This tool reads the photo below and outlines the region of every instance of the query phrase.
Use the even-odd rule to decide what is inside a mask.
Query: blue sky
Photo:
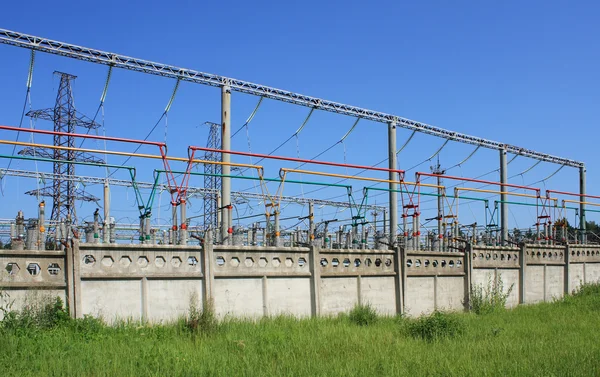
[[[4,4],[0,22],[2,28],[259,83],[403,116],[445,128],[587,162],[589,193],[600,185],[596,155],[600,71],[598,67],[600,52],[597,41],[600,4],[591,1],[467,2],[426,1],[422,2],[230,2],[222,3],[178,2],[32,2]],[[171,94],[174,80],[115,70],[105,106],[104,126],[108,135],[143,138],[159,118]],[[184,156],[188,145],[205,145],[207,133],[203,121],[219,121],[219,90],[183,82],[166,121],[162,120],[150,140],[167,140],[172,155]],[[58,82],[51,74],[55,69],[79,75],[74,88],[78,110],[94,116],[106,76],[106,67],[38,53],[32,91],[32,108],[52,107]],[[266,100],[249,126],[249,140],[243,131],[233,141],[234,149],[267,153],[289,137],[301,125],[309,110]],[[29,58],[26,50],[0,44],[0,124],[19,125]],[[353,125],[353,118],[316,112],[300,135],[277,153],[312,158],[338,140]],[[386,158],[386,127],[363,120],[345,142],[321,157],[326,160],[372,165]],[[36,182],[5,178],[0,217],[11,217],[21,207],[34,217],[35,199],[15,194],[36,187]],[[406,169],[425,161],[444,141],[419,134],[400,155],[400,167]],[[475,177],[497,168],[498,152],[482,150],[452,174]],[[232,129],[239,129],[256,104],[257,98],[241,94],[233,94]],[[131,191],[114,187],[113,196],[120,209],[113,212],[117,219],[136,221]],[[567,167],[540,185],[576,192],[579,184],[575,170]],[[451,143],[440,153],[442,165],[452,166],[468,155],[473,147]],[[511,179],[512,184],[534,183],[553,173],[558,167],[542,163],[528,173]],[[511,226],[528,227],[534,216],[526,210],[515,208]],[[519,158],[510,164],[509,177],[527,169],[536,161]],[[142,179],[148,180],[157,163],[135,161]],[[285,195],[302,195],[313,188],[288,186]],[[343,197],[345,193],[329,189],[318,192],[320,198]],[[265,164],[266,175],[274,177],[282,163]],[[398,130],[398,145],[402,145],[411,132]],[[160,202],[164,219],[169,202],[165,193]],[[335,210],[324,208],[321,218],[336,216]],[[244,182],[234,184],[234,189],[256,189]],[[414,170],[428,171],[431,163],[427,161]],[[84,170],[86,175],[103,175],[100,170]],[[245,214],[262,212],[256,203]],[[481,210],[463,210],[478,219]],[[385,195],[374,198],[379,205],[387,202]],[[93,212],[93,208],[83,207],[83,218]],[[483,178],[497,180],[497,172]],[[127,146],[114,145],[114,149],[129,150]],[[352,182],[354,188],[360,189],[364,183]],[[52,125],[39,123],[35,127],[48,128]],[[200,203],[190,209],[192,213],[200,209]],[[192,184],[202,185],[198,177]]]

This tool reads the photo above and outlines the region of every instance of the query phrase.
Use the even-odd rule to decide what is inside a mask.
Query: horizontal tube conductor
[[[463,191],[469,191],[486,193],[491,194],[497,194],[501,195],[502,194],[506,195],[519,196],[524,198],[528,198],[539,199],[540,197],[536,195],[527,194],[523,194],[516,192],[505,191],[495,190],[489,190],[481,189],[466,187],[456,187],[455,189],[454,187],[454,192]]]
[[[566,203],[572,203],[588,205],[595,206],[600,206],[600,203],[596,203],[583,201],[571,200],[565,199],[564,201],[563,199],[563,204]]]
[[[583,197],[596,199],[600,199],[600,196],[593,195],[587,194],[583,194],[570,192],[566,192],[553,190],[546,190],[547,197],[548,196],[552,193],[563,195],[567,195],[579,197]],[[583,203],[581,204],[585,204],[587,203]]]
[[[529,186],[518,185],[505,183],[469,178],[444,175],[422,172],[416,172],[417,180],[419,180],[418,176],[437,177],[455,180],[459,180],[477,183],[487,184],[501,186],[530,190],[535,191],[539,193],[541,189]]]
[[[268,159],[274,159],[279,160],[313,164],[359,169],[371,170],[376,171],[392,172],[404,174],[405,170],[393,169],[359,165],[340,163],[325,161],[304,159],[281,156],[275,156],[263,154],[217,149],[202,147],[190,146],[190,150],[196,150],[231,154],[244,156],[257,157]]]
[[[189,175],[204,176],[209,176],[229,178],[235,179],[250,180],[255,180],[269,182],[276,182],[280,183],[284,180],[276,178],[255,177],[251,177],[240,175],[229,175],[208,173],[190,172]],[[286,183],[313,185],[347,188],[348,189],[352,189],[352,185],[345,185],[330,183],[317,182],[305,181],[289,180],[285,180]],[[172,173],[177,174],[187,174],[182,171],[171,171]],[[156,170],[157,173],[165,173],[165,170]]]
[[[179,157],[172,157],[166,156],[164,157],[156,155],[135,153],[114,151],[108,151],[71,147],[58,146],[24,142],[6,140],[0,140],[0,144],[4,144],[13,145],[35,147],[62,150],[68,150],[92,153],[116,155],[121,156],[146,158],[155,159],[165,159],[171,161],[175,161],[190,162],[187,158]],[[191,162],[196,163],[216,165],[224,165],[242,167],[251,168],[255,168],[262,171],[262,166],[249,164],[225,162],[218,161],[198,160],[194,159]]]
[[[366,190],[384,191],[389,192],[389,191],[408,194],[412,194],[412,192],[403,190],[394,190],[385,188],[365,187]],[[462,199],[480,201],[488,202],[488,199],[471,197],[461,196],[460,196],[456,198]],[[419,195],[427,196],[440,197],[446,197],[448,196],[444,194],[430,193],[420,192]],[[454,196],[450,196],[451,199]]]
[[[484,193],[501,194],[530,198],[539,199],[540,197],[535,195],[511,192],[506,191],[494,190],[481,189],[464,187],[465,188],[455,188],[455,192],[462,191],[468,191]]]
[[[387,183],[400,183],[405,185],[422,186],[427,187],[442,188],[444,187],[432,184],[422,184],[414,182],[408,182],[400,180],[391,180],[374,178],[366,177],[354,176],[331,173],[320,172],[303,170],[283,168],[280,171],[280,177],[282,173],[291,173],[289,172],[304,174],[309,174],[325,176],[337,178],[350,179],[369,181]]]
[[[22,160],[44,162],[61,163],[79,165],[88,166],[92,166],[105,168],[124,169],[136,171],[135,167],[120,165],[116,165],[100,163],[96,163],[80,161],[60,160],[46,158],[36,157],[17,156],[11,155],[0,155],[0,158]]]
[[[0,130],[5,130],[21,132],[26,132],[51,135],[56,135],[72,137],[77,137],[91,139],[110,141],[133,143],[147,145],[153,145],[165,148],[166,144],[162,142],[158,142],[141,140],[131,139],[97,135],[83,134],[71,133],[55,131],[43,130],[35,129],[21,128],[9,126],[0,125]]]

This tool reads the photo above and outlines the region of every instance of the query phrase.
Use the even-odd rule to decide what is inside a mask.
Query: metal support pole
[[[398,223],[397,214],[398,216],[397,195],[397,184],[390,182],[389,185],[389,208],[390,212],[389,217],[390,248],[394,248],[396,244],[396,236]],[[396,136],[396,122],[390,122],[388,129],[388,152],[389,156],[388,160],[390,169],[397,169]],[[398,174],[390,171],[389,176],[389,181],[398,181]]]
[[[146,216],[144,220],[145,221],[144,228],[144,243],[148,244],[151,243],[150,237],[151,231],[151,218],[150,216]]]
[[[314,244],[315,233],[314,212],[314,204],[311,200],[311,202],[309,202],[309,212],[308,216],[309,222],[309,232],[308,241],[310,247]],[[326,231],[324,237],[326,238],[327,236]]]
[[[41,201],[39,205],[38,224],[39,228],[38,237],[38,250],[45,250],[45,224],[44,226],[45,220],[45,201]]]
[[[223,85],[221,89],[221,134],[222,150],[231,150],[231,88],[227,85]],[[231,174],[231,169],[229,165],[225,164],[222,167],[222,171],[221,202],[223,207],[231,205],[231,178],[227,177]],[[221,224],[221,242],[225,244],[227,241],[229,234],[228,230],[230,212],[227,210],[223,210],[221,215],[222,219]],[[229,154],[223,152],[221,161],[224,163],[229,163],[231,159]]]
[[[256,223],[255,222],[252,226],[251,240],[250,245],[253,246],[257,246],[258,244],[257,239],[258,231],[258,227]]]
[[[180,244],[183,245],[187,245],[187,225],[186,220],[187,222],[186,213],[186,201],[185,199],[181,199],[180,208],[180,236]]]
[[[420,215],[421,214],[417,213],[415,215],[415,230],[416,228],[415,235],[415,240],[416,238],[415,245],[415,250],[420,250],[420,244],[421,240],[420,235],[421,237],[420,222]]]
[[[103,243],[110,243],[110,193],[108,180],[106,180],[104,184],[104,212],[103,235]]]
[[[443,207],[443,197],[442,197],[444,189],[441,187],[442,181],[441,177],[437,176],[438,194],[437,202],[438,210],[438,219],[437,223],[438,235],[438,251],[442,251],[442,246],[443,234],[442,223],[444,214]]]
[[[275,210],[274,215],[274,242],[273,246],[279,247],[280,245],[280,229],[279,218],[280,212],[277,210]]]
[[[386,233],[387,223],[387,210],[384,210],[383,215],[382,233],[384,234]]]
[[[175,245],[177,242],[178,237],[177,236],[178,226],[177,211],[177,207],[176,203],[172,202],[171,201],[172,207],[172,231],[171,244]],[[145,231],[144,234],[145,236]]]
[[[586,201],[585,197],[586,193],[586,170],[585,166],[581,166],[579,170],[580,182],[580,219],[581,239],[582,243],[586,244],[586,225],[585,206],[584,202]]]
[[[506,194],[500,194],[501,206],[501,244],[503,245],[507,242],[508,238],[508,209],[507,198]],[[504,146],[500,151],[500,184],[501,182],[500,191],[502,192],[506,192],[506,188],[505,184],[507,183],[507,152]]]
[[[99,243],[100,239],[99,238],[99,213],[97,210],[94,212],[93,219],[94,219],[93,226],[93,243],[95,244]]]

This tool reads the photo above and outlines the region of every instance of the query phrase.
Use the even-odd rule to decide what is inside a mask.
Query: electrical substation
[[[600,195],[587,194],[585,163],[528,149],[526,143],[517,146],[451,131],[401,117],[240,80],[0,29],[0,49],[28,51],[24,109],[5,109],[0,112],[0,203],[0,288],[10,290],[20,303],[34,290],[63,296],[73,316],[100,315],[109,320],[127,317],[153,321],[171,320],[187,310],[190,297],[213,304],[218,316],[255,317],[285,313],[301,316],[331,315],[351,309],[357,303],[371,303],[380,313],[418,315],[440,309],[457,310],[468,309],[471,285],[501,276],[512,289],[509,305],[550,300],[600,278],[600,236],[585,226],[600,204]],[[165,108],[150,126],[105,120],[116,72],[131,71],[137,79],[158,76],[173,86]],[[36,87],[48,101],[32,103],[32,93],[41,56],[51,55],[59,62],[93,65],[104,69],[100,100],[89,115],[81,111],[79,97],[89,97],[91,88],[74,84],[84,78],[60,66],[52,67],[54,88]],[[183,85],[208,85],[221,118],[198,121],[193,130],[173,136],[172,108]],[[318,114],[349,123],[316,154],[320,140],[299,141]],[[366,138],[347,149],[347,144],[362,126],[386,136],[384,146]],[[430,149],[424,159],[405,154],[422,134],[437,143],[417,148]],[[283,102],[300,119],[297,125],[280,120],[288,113],[268,109]],[[567,169],[579,178],[552,188],[552,178]],[[244,97],[244,122],[232,122],[237,96]],[[526,185],[525,177],[541,165],[549,168],[539,181]],[[486,166],[487,174],[462,175],[464,165]],[[20,117],[20,124],[3,121],[4,110]],[[463,154],[444,154],[452,145],[467,148]],[[379,153],[384,159],[366,163],[353,163]],[[396,135],[400,129],[408,134],[402,140]],[[522,160],[525,167],[508,171]],[[275,117],[271,123],[259,117]]]

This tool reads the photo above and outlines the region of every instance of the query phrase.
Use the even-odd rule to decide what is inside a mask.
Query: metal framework
[[[573,167],[583,167],[585,163],[523,148],[447,130],[398,116],[330,101],[240,80],[159,63],[139,59],[44,38],[4,29],[0,29],[0,43],[16,46],[110,66],[217,87],[227,86],[232,90],[317,109],[388,124],[395,123],[397,126],[454,141],[480,146],[491,149],[499,150],[506,149],[507,152],[547,162]]]
[[[47,149],[31,147],[21,150],[19,154],[53,159],[53,174],[59,178],[53,180],[52,185],[26,192],[27,195],[51,197],[53,201],[53,205],[50,220],[56,222],[62,219],[71,219],[72,222],[76,222],[75,200],[98,202],[99,198],[86,194],[81,189],[76,189],[76,185],[71,181],[63,178],[75,176],[75,164],[65,163],[61,161],[76,161],[98,163],[104,162],[84,153],[78,153],[73,149],[66,150],[60,149]],[[54,129],[53,142],[54,146],[75,148],[75,139],[73,135],[78,127],[89,129],[99,128],[99,124],[76,111],[74,103],[71,81],[77,76],[61,72],[53,72],[61,77],[54,108],[29,111],[26,115],[32,118],[46,120],[53,122]]]
[[[111,178],[84,176],[79,176],[61,177],[61,179],[76,182],[88,184],[98,184],[103,185],[106,181],[111,186],[133,187],[132,180],[126,180]],[[60,177],[52,173],[45,173],[32,171],[11,169],[0,168],[0,179],[5,176],[11,176],[29,178],[44,181],[58,179]],[[281,202],[294,203],[304,205],[311,203],[320,206],[328,206],[342,208],[352,208],[351,204],[347,202],[333,201],[287,196],[281,196]],[[261,194],[249,192],[240,192],[232,191],[232,199],[245,199],[268,200],[268,196]],[[188,187],[188,197],[193,196],[204,196],[210,194],[215,194],[219,191],[198,187]],[[145,182],[136,182],[139,189],[152,189],[155,183]],[[373,205],[366,205],[365,209],[376,211],[383,213],[386,207]],[[168,191],[170,187],[166,184],[158,184],[157,189]]]

